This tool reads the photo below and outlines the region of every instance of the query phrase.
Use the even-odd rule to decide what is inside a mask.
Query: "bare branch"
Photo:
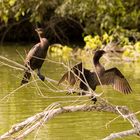
[[[135,129],[131,129],[131,130],[124,131],[116,133],[113,133],[108,136],[102,140],[112,140],[118,138],[120,138],[132,135],[136,134],[136,130]]]
[[[22,65],[14,61],[7,58],[3,56],[0,56],[0,62],[4,64],[2,65],[8,65],[6,66],[12,67],[17,69],[22,70],[26,69],[25,66]],[[3,63],[3,61],[6,61],[7,63]],[[10,65],[6,64],[9,63],[12,65]],[[13,66],[14,65],[16,66]]]
[[[0,140],[13,137],[14,134],[21,131],[22,129],[22,133],[15,137],[16,139],[17,140],[22,139],[27,136],[33,131],[40,127],[46,123],[51,119],[60,114],[65,113],[83,111],[97,111],[110,112],[115,113],[120,115],[124,118],[128,120],[131,124],[133,128],[133,129],[112,134],[104,139],[104,140],[108,140],[117,138],[124,137],[135,134],[139,136],[140,127],[140,123],[136,117],[135,114],[131,113],[126,107],[120,106],[113,106],[104,102],[102,104],[102,101],[97,101],[101,104],[93,105],[86,105],[86,104],[74,106],[69,106],[61,107],[59,103],[56,103],[51,105],[45,110],[29,118],[28,118],[24,121],[13,126],[9,131],[4,134],[0,136]]]

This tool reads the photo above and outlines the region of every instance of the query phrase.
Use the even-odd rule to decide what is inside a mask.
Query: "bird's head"
[[[43,38],[45,36],[44,29],[40,28],[36,28],[35,31],[38,33],[39,37]]]
[[[93,58],[94,64],[95,64],[99,61],[100,57],[102,57],[106,52],[103,50],[100,50],[96,51]]]
[[[94,57],[100,57],[106,53],[104,50],[98,50],[97,52],[96,50]]]
[[[35,31],[39,34],[43,34],[44,32],[45,31],[41,28],[36,28]]]

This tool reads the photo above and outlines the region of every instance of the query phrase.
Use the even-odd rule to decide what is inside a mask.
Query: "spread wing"
[[[82,63],[78,63],[78,64],[71,68],[71,70],[65,73],[60,80],[59,79],[58,85],[64,81],[65,81],[65,80],[69,82],[69,84],[73,86],[78,80],[79,79],[78,76],[79,78],[82,70]]]
[[[132,90],[128,82],[121,72],[116,68],[111,68],[113,69],[106,70],[104,74],[101,78],[101,83],[104,85],[112,85],[114,89],[120,92],[127,94],[132,92]]]
[[[69,82],[69,84],[73,86],[76,82],[77,80],[76,76],[70,71],[69,71],[65,73],[59,81],[58,85],[64,81],[65,81],[65,80]]]

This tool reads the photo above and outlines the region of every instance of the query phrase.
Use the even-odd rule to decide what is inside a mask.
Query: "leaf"
[[[10,0],[9,3],[10,6],[13,6],[15,4],[16,0]]]
[[[16,16],[14,16],[17,21],[19,20],[20,12],[19,11],[14,15]]]
[[[25,14],[24,10],[23,12],[22,10],[22,16],[26,15]]]
[[[2,18],[5,23],[9,22],[8,21],[8,16],[4,15],[3,14]]]

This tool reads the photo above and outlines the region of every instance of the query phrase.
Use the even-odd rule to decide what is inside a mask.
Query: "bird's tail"
[[[31,76],[31,73],[29,71],[25,71],[23,78],[21,82],[21,85],[28,83],[29,80]]]

